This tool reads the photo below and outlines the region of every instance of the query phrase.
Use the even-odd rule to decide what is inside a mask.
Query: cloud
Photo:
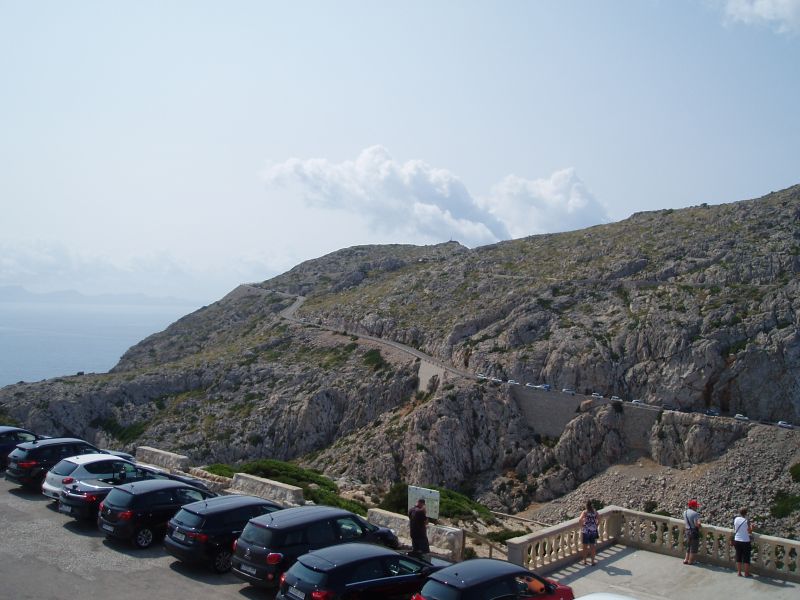
[[[472,247],[530,234],[567,230],[595,224],[606,220],[605,210],[591,195],[572,169],[556,172],[548,179],[531,181],[512,175],[505,178],[484,198],[474,198],[459,178],[447,170],[434,167],[420,160],[397,162],[382,146],[373,146],[362,151],[355,160],[333,163],[325,159],[291,159],[267,168],[263,176],[269,186],[280,186],[297,191],[308,206],[347,212],[365,219],[370,226],[395,239],[409,243],[434,243],[453,239]]]
[[[724,8],[726,19],[733,22],[739,22],[749,25],[755,25],[764,24],[772,26],[780,33],[787,33],[800,31],[800,0],[725,0]]]

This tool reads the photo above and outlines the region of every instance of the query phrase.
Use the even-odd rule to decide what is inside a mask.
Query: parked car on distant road
[[[334,599],[339,600],[360,600],[368,598],[379,598],[383,600],[406,600],[421,589],[428,575],[453,563],[434,558],[429,562],[401,554],[394,550],[372,544],[350,543],[315,550],[301,556],[281,577],[276,600]]]
[[[793,425],[791,423],[782,420],[777,422],[777,426],[782,428],[789,429],[793,429]]]
[[[486,379],[488,378],[487,375],[486,375],[482,373],[477,373],[478,380],[479,379]]]
[[[132,460],[131,454],[98,449],[88,442],[75,438],[65,438],[47,438],[19,444],[8,456],[8,464],[5,474],[5,478],[10,481],[29,488],[36,489],[40,488],[48,470],[64,458],[81,454],[96,453],[109,454]]]
[[[515,385],[519,385],[519,382],[513,379],[510,379],[506,382],[509,384]]]
[[[709,408],[704,411],[704,414],[708,416],[712,416],[717,417],[715,416],[720,416],[720,411],[714,408]]]
[[[412,600],[520,600],[526,599],[573,600],[575,595],[570,587],[540,576],[521,566],[497,559],[484,558],[466,560],[432,573],[420,592],[412,597]]]
[[[640,399],[634,399],[630,401],[633,404],[642,405],[645,403]]]
[[[623,400],[618,396],[616,395],[612,395],[610,399],[611,400],[615,400],[619,401]]]
[[[395,533],[388,529],[371,524],[361,517],[343,509],[321,505],[293,507],[251,519],[234,545],[234,555],[232,559],[232,573],[252,585],[274,588],[278,585],[281,574],[294,564],[298,557],[312,550],[349,542],[371,542],[394,548],[400,547]]]
[[[575,395],[576,393],[577,392],[573,389],[569,388],[564,388],[560,391],[563,393],[571,395]]]
[[[749,418],[742,414],[738,413],[734,415],[734,419],[736,420],[743,421],[749,421]]]
[[[605,397],[601,394],[596,392],[594,392],[590,395],[593,397],[597,398],[601,398]]]
[[[6,468],[8,455],[19,443],[29,442],[40,439],[45,439],[46,436],[42,436],[25,429],[13,426],[4,425],[0,427],[0,470]]]
[[[283,509],[281,505],[259,497],[244,495],[226,495],[185,505],[168,522],[164,543],[166,551],[173,556],[185,562],[207,563],[218,573],[225,573],[231,569],[232,545],[251,518]]]
[[[138,548],[147,548],[155,541],[163,538],[168,522],[183,505],[213,497],[216,495],[178,481],[154,479],[125,484],[114,488],[99,506],[98,523],[99,529],[109,537],[130,540]]]

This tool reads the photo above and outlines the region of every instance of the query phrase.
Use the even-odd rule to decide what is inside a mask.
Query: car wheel
[[[220,548],[214,556],[213,563],[213,570],[219,574],[228,572],[231,568],[231,563],[232,553],[230,549],[226,548]]]
[[[154,535],[152,529],[144,527],[137,530],[133,538],[134,545],[139,548],[147,548],[152,544],[154,539]]]

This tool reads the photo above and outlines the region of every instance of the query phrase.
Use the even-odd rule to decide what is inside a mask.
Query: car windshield
[[[110,492],[105,501],[105,505],[123,508],[128,508],[134,505],[135,496],[127,491],[116,488]]]
[[[461,595],[459,590],[434,580],[429,580],[422,589],[420,593],[426,600],[459,600]]]
[[[184,526],[194,528],[198,528],[202,527],[204,520],[203,516],[185,509],[182,509],[175,515],[174,520],[178,523]]]
[[[56,475],[66,476],[72,473],[79,466],[75,463],[65,459],[56,464],[50,471]]]
[[[245,527],[240,537],[240,539],[246,542],[266,548],[272,543],[273,533],[272,531],[264,527],[259,526],[249,522]]]

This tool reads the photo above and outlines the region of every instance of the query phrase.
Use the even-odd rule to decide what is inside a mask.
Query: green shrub
[[[400,514],[406,514],[407,510],[407,505],[408,485],[405,483],[399,482],[392,485],[380,504],[378,505],[381,509]]]
[[[790,467],[789,471],[793,481],[796,482],[800,482],[800,461]]]
[[[494,519],[489,509],[464,495],[445,488],[433,487],[431,488],[440,491],[440,508],[439,512],[440,516],[453,519],[474,519],[476,516],[485,519],[490,520]]]
[[[489,533],[485,536],[490,540],[497,543],[505,544],[507,540],[513,538],[525,535],[530,532],[523,530],[510,530],[505,528],[500,531],[495,531]]]
[[[377,371],[382,369],[388,366],[388,364],[383,358],[379,349],[369,349],[364,355],[364,362],[367,366],[371,366],[373,370]]]
[[[206,471],[215,475],[232,478],[236,472],[232,466],[225,464],[219,463],[215,463],[205,467]]]
[[[783,491],[779,491],[776,496],[770,509],[771,516],[778,518],[786,517],[795,511],[800,510],[800,496],[794,495]]]

